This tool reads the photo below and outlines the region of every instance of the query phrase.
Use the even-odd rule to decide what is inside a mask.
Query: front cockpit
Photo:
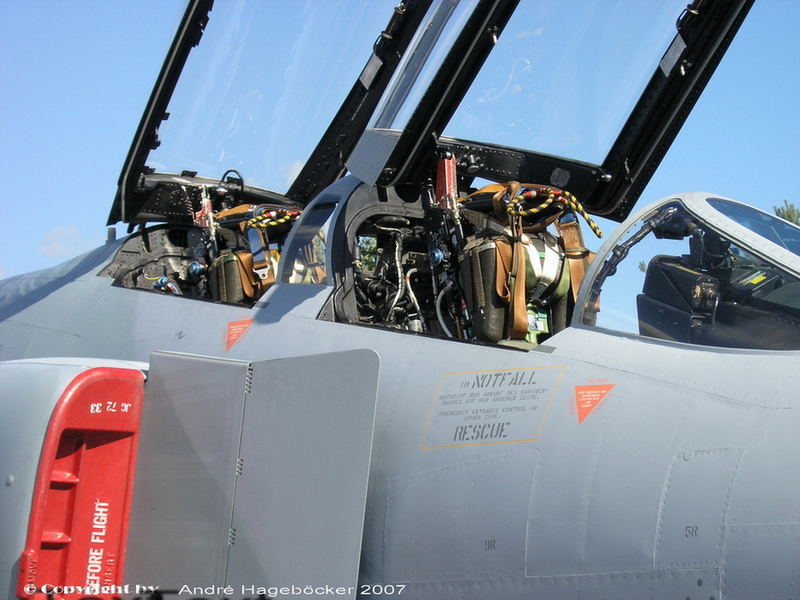
[[[779,350],[800,349],[800,228],[778,218],[738,202],[695,192],[667,198],[645,209],[626,223],[621,232],[601,250],[601,260],[594,266],[584,287],[576,324],[634,333],[656,339],[706,346]]]

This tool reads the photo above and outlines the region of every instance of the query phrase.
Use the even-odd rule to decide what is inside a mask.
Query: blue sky
[[[105,221],[116,190],[116,181],[134,131],[184,4],[173,0],[138,0],[134,2],[31,0],[0,0],[0,18],[4,24],[0,36],[0,193],[0,278],[53,265],[102,243],[105,238]],[[798,109],[800,45],[795,29],[800,20],[800,3],[792,0],[759,0],[696,108],[641,199],[640,204],[680,191],[707,191],[741,200],[768,210],[787,199],[800,205],[795,178],[800,144],[800,113]]]

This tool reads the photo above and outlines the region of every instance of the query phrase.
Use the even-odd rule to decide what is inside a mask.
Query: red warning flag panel
[[[102,367],[89,369],[73,379],[59,398],[50,419],[40,457],[27,532],[26,546],[21,555],[17,594],[22,599],[46,600],[51,589],[69,587],[82,589],[85,593],[55,594],[52,598],[69,599],[89,597],[110,600],[119,594],[102,592],[122,584],[127,532],[134,475],[144,376],[139,370]]]

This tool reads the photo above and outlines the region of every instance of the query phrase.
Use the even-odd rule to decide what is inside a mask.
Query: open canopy
[[[304,204],[348,170],[370,184],[393,185],[419,180],[437,153],[452,151],[464,176],[545,183],[567,188],[581,199],[589,211],[619,220],[626,216],[659,163],[735,33],[753,0],[697,0],[687,8],[684,0],[642,4],[633,0],[547,2],[531,0],[408,0],[396,8],[393,1],[348,4],[311,2],[269,3],[242,0],[212,5],[211,0],[193,0],[187,8],[123,168],[109,222],[140,222],[153,217],[143,209],[149,180],[200,175],[214,180],[233,169],[235,183],[259,195]]]

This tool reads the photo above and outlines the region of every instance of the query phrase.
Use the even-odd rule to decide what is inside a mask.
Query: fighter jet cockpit
[[[531,349],[565,329],[582,306],[582,324],[606,315],[606,282],[619,261],[607,258],[584,308],[578,298],[594,256],[584,238],[603,236],[592,214],[624,221],[728,44],[742,7],[734,3],[662,2],[629,10],[612,6],[550,5],[529,1],[422,0],[364,4],[346,14],[331,4],[285,5],[276,11],[294,43],[263,35],[276,20],[275,7],[263,3],[219,4],[196,0],[189,5],[123,169],[108,224],[126,221],[132,234],[100,274],[125,288],[253,309],[266,305],[275,286],[326,285],[327,299],[318,319],[450,339]],[[749,258],[751,250],[676,206],[651,231],[659,239],[687,239],[693,247],[644,261],[645,284],[635,307],[643,335],[718,345],[746,345],[767,322],[781,331],[793,328],[771,322],[773,309],[795,324],[797,307],[782,299],[796,277]],[[623,241],[618,247],[628,251],[636,243]]]
[[[602,264],[595,265],[584,296],[581,323],[635,333],[658,339],[718,347],[780,350],[800,348],[800,228],[779,218],[731,200],[695,193],[668,199],[646,209],[628,223],[623,232],[603,249]]]

